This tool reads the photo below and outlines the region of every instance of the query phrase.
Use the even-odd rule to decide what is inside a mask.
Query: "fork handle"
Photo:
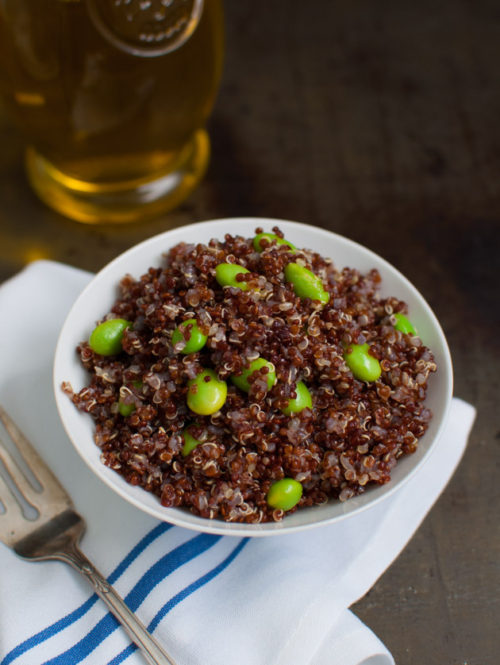
[[[141,650],[144,657],[149,665],[176,665],[175,661],[168,655],[133,612],[129,608],[115,590],[74,543],[70,549],[54,553],[53,557],[69,564],[85,577],[99,596],[105,603],[111,612],[121,624],[131,639]]]

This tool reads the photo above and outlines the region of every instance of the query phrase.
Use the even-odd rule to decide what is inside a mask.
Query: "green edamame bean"
[[[294,479],[290,478],[282,478],[272,484],[266,496],[266,501],[270,507],[286,511],[291,509],[300,501],[303,490],[301,483]]]
[[[125,403],[120,400],[118,404],[118,410],[120,414],[124,417],[127,417],[131,415],[136,409],[136,407],[134,403]]]
[[[313,300],[318,300],[325,305],[329,300],[329,293],[324,289],[322,281],[313,272],[298,264],[292,262],[286,266],[284,272],[286,281],[292,283],[294,288],[295,294],[302,298],[309,298]]]
[[[305,408],[312,408],[312,397],[306,385],[300,380],[296,385],[295,391],[297,396],[293,399],[289,400],[287,407],[283,408],[282,411],[285,415],[290,415],[294,413],[298,413]]]
[[[369,345],[367,343],[359,345],[355,343],[348,346],[344,354],[344,358],[348,366],[356,378],[363,381],[370,382],[376,381],[381,376],[381,367],[377,358],[369,354]]]
[[[189,429],[185,429],[182,434],[184,440],[184,444],[182,449],[181,454],[185,457],[198,445],[202,442],[196,439],[190,434]]]
[[[182,328],[186,328],[189,324],[191,327],[186,344],[180,352],[184,354],[188,354],[196,352],[203,348],[207,341],[207,336],[203,334],[198,325],[196,319],[188,319],[179,325],[173,333],[172,336],[172,344],[175,345],[185,339]]]
[[[218,379],[217,373],[210,369],[206,369],[188,382],[187,406],[194,412],[201,415],[210,415],[216,412],[222,407],[226,400],[227,394],[227,384],[223,381]]]
[[[278,246],[283,245],[287,245],[292,253],[296,253],[296,247],[291,243],[275,234],[263,232],[263,233],[258,234],[254,237],[253,242],[254,249],[259,252],[262,252],[264,248],[261,244],[261,240],[264,239],[268,240],[270,244],[274,241]]]
[[[89,344],[92,350],[101,355],[105,356],[119,354],[122,350],[122,340],[125,329],[131,326],[131,322],[125,320],[120,318],[106,320],[97,326],[90,335]]]
[[[416,329],[405,315],[401,313],[395,313],[394,316],[396,319],[396,323],[394,326],[395,329],[403,333],[411,334],[412,335],[416,335],[417,333]]]
[[[249,288],[245,281],[236,281],[236,275],[248,273],[251,271],[240,265],[227,263],[222,263],[217,265],[215,270],[217,282],[222,286],[230,286],[239,288],[245,291]]]
[[[231,381],[239,388],[245,392],[249,391],[251,386],[247,379],[256,371],[263,367],[267,367],[269,371],[266,375],[268,390],[272,388],[276,382],[276,374],[274,365],[263,358],[258,358],[251,362],[247,369],[244,370],[241,375],[231,375]]]
[[[120,399],[118,403],[118,411],[123,417],[127,417],[131,415],[136,409],[135,403],[125,403]],[[138,390],[142,390],[143,382],[140,380],[133,380],[132,385]]]

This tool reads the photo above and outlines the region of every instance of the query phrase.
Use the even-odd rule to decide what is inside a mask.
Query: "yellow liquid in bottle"
[[[156,215],[175,207],[192,191],[203,175],[209,159],[209,143],[204,124],[213,106],[221,72],[223,52],[223,20],[221,0],[206,0],[199,23],[187,41],[176,50],[165,54],[148,54],[149,42],[145,42],[144,52],[135,53],[123,41],[110,39],[98,26],[82,0],[25,0],[16,6],[16,0],[8,0],[0,14],[0,90],[28,141],[27,170],[31,184],[42,200],[66,216],[89,223],[135,221]],[[138,34],[151,24],[150,13],[164,3],[123,2],[123,15],[111,16],[124,22],[113,26],[119,38],[137,22]]]

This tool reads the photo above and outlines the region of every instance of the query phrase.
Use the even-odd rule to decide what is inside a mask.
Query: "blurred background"
[[[261,2],[225,0],[226,51],[221,86],[208,126],[212,147],[210,166],[200,186],[178,209],[151,221],[119,226],[90,226],[71,221],[46,208],[33,194],[23,172],[23,141],[0,106],[0,280],[8,278],[30,261],[46,257],[95,272],[123,250],[152,235],[183,224],[227,216],[266,216],[306,222],[340,233],[369,247],[401,270],[425,296],[439,318],[449,340],[456,372],[455,394],[473,403],[480,410],[468,451],[454,479],[408,547],[367,596],[353,610],[381,637],[400,664],[492,665],[498,662],[494,614],[498,607],[500,544],[498,525],[499,489],[498,474],[500,431],[497,415],[500,359],[497,264],[500,251],[500,4],[495,0],[451,0],[408,2],[397,0],[331,1],[269,0]]]

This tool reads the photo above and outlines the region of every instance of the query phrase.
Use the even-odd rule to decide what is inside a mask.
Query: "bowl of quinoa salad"
[[[446,420],[452,394],[452,365],[444,333],[430,307],[405,277],[378,255],[346,238],[306,224],[263,218],[238,218],[203,222],[167,231],[128,250],[101,270],[78,297],[61,330],[54,361],[54,387],[58,411],[71,442],[94,473],[124,499],[159,519],[192,529],[226,535],[264,536],[295,531],[347,518],[392,494],[430,455]]]

